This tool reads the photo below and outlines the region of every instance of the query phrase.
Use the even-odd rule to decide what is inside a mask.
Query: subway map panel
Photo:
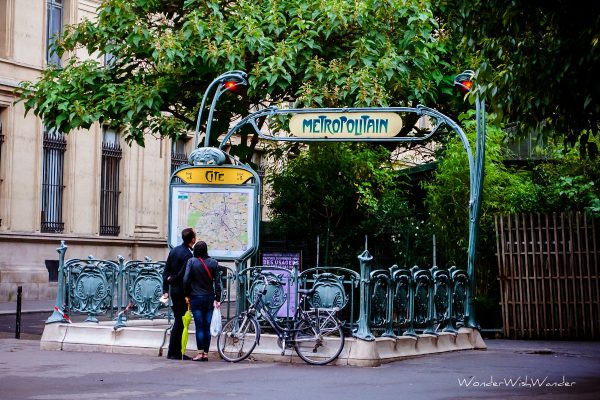
[[[181,230],[187,227],[195,228],[198,240],[202,240],[207,243],[210,255],[214,257],[238,257],[253,246],[253,211],[252,207],[253,191],[242,189],[211,189],[201,192],[196,189],[191,190],[184,188],[178,188],[173,192],[172,203],[172,215],[171,244],[176,239],[178,245],[181,241],[180,234]]]

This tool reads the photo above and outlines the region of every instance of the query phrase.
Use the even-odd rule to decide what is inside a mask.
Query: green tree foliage
[[[322,258],[330,262],[355,265],[357,251],[363,247],[365,235],[375,238],[389,238],[395,234],[397,242],[401,243],[403,251],[405,241],[399,226],[408,219],[411,210],[398,183],[398,173],[391,167],[389,150],[379,146],[334,143],[330,144],[314,144],[296,158],[289,161],[281,171],[270,175],[271,192],[269,207],[276,232],[291,240],[314,240],[318,235],[327,255]]]
[[[444,150],[436,169],[433,180],[422,183],[427,193],[426,204],[432,225],[439,238],[441,259],[443,263],[454,265],[466,265],[468,243],[469,199],[469,169],[467,155],[459,139],[454,137]],[[539,197],[539,187],[532,182],[530,172],[507,169],[503,163],[505,156],[502,149],[504,134],[500,127],[488,125],[486,129],[487,137],[486,143],[485,176],[483,190],[479,233],[480,243],[478,250],[482,265],[496,263],[494,254],[495,248],[494,213],[515,213],[535,210]],[[465,131],[473,149],[475,142],[475,124],[473,120],[464,120]]]
[[[576,145],[575,149],[570,149],[557,151],[553,160],[539,165],[535,169],[537,177],[536,182],[540,187],[543,194],[537,206],[539,210],[548,212],[569,210],[586,212],[593,216],[600,217],[600,158],[591,159],[587,158],[582,159]]]
[[[474,57],[473,64],[464,66],[477,69],[480,94],[501,120],[520,123],[518,133],[525,135],[532,129],[548,134],[554,132],[565,136],[573,145],[581,135],[581,153],[594,156],[599,152],[596,143],[587,140],[589,134],[597,137],[600,108],[600,82],[597,77],[600,66],[600,2],[590,2],[580,7],[569,0],[505,0],[495,1],[473,0],[467,1],[445,0],[436,4],[444,27],[460,51]]]
[[[444,60],[447,55],[443,38],[437,34],[438,23],[433,17],[429,1],[405,0],[242,0],[231,2],[188,0],[104,0],[98,9],[97,19],[69,27],[62,38],[56,41],[55,51],[66,60],[63,66],[50,66],[36,83],[24,82],[19,94],[25,99],[25,107],[43,118],[46,125],[66,132],[91,126],[95,121],[120,127],[128,140],[143,145],[145,134],[175,137],[195,128],[195,120],[202,94],[213,78],[228,70],[245,70],[250,75],[246,97],[224,96],[219,103],[213,132],[224,132],[232,119],[247,112],[251,107],[293,101],[299,106],[370,106],[424,104],[435,105],[443,94],[442,81],[448,82],[452,72]],[[92,59],[74,58],[76,53],[92,54]],[[106,66],[99,60],[109,55],[113,60]],[[247,132],[242,132],[242,146],[246,146]]]

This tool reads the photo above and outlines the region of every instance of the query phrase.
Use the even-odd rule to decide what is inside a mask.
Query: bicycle
[[[344,337],[339,319],[337,318],[338,308],[312,308],[306,312],[304,305],[305,299],[310,295],[314,293],[314,289],[306,290],[298,288],[301,298],[293,319],[287,323],[294,324],[292,328],[282,326],[269,312],[262,298],[267,293],[268,279],[263,275],[263,287],[247,310],[229,320],[223,327],[217,338],[217,348],[220,355],[224,360],[231,362],[238,362],[246,359],[260,342],[261,328],[257,318],[257,312],[265,319],[274,330],[278,338],[278,345],[282,350],[281,355],[285,355],[285,350],[293,348],[300,358],[309,364],[318,365],[325,365],[336,359],[342,351],[344,344]],[[273,285],[281,283],[272,280]]]

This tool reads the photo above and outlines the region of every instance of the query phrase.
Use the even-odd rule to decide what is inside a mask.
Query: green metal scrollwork
[[[370,281],[371,285],[371,294],[370,323],[371,327],[379,330],[384,329],[388,326],[388,322],[390,317],[389,308],[389,303],[388,299],[390,298],[389,271],[385,270],[376,270],[371,273]]]
[[[469,278],[466,272],[455,267],[452,267],[448,270],[451,277],[453,287],[452,306],[453,310],[452,317],[457,326],[465,324],[466,312],[469,289]]]
[[[313,308],[331,308],[336,307],[340,309],[344,308],[348,301],[348,297],[346,294],[343,283],[343,277],[335,275],[331,273],[325,273],[316,275],[313,287],[316,291],[309,300],[309,302]]]
[[[393,308],[396,321],[396,325],[399,334],[401,330],[408,325],[410,317],[411,292],[412,280],[410,271],[405,269],[392,269],[392,287],[394,291],[393,296]]]
[[[410,269],[413,275],[414,288],[412,306],[413,304],[413,324],[422,326],[428,323],[429,311],[429,294],[430,280],[429,271],[420,269],[416,265]]]
[[[316,307],[326,307],[326,305],[336,306],[340,308],[340,316],[343,320],[343,326],[351,329],[355,327],[356,314],[355,312],[357,304],[355,293],[361,280],[359,273],[346,267],[323,266],[319,266],[306,269],[299,274],[297,280],[299,287],[306,288],[315,288],[319,293],[320,300],[315,300],[311,297],[308,298],[309,305]]]
[[[119,270],[119,266],[113,261],[94,259],[91,255],[87,260],[73,259],[66,262],[65,265],[67,287],[68,307],[71,311],[89,314],[85,322],[98,322],[97,315],[101,314],[112,313],[114,306],[114,295],[116,291]]]
[[[261,271],[259,272],[255,270],[255,278],[257,274],[267,277],[267,283],[268,281],[267,291],[263,298],[263,300],[271,316],[275,316],[277,312],[285,302],[287,298],[287,295],[283,289],[282,282],[283,275],[271,273],[273,272]],[[248,301],[253,302],[256,298],[264,289],[264,283],[262,279],[254,279],[249,291]]]
[[[434,304],[434,317],[438,326],[445,324],[442,330],[444,332],[448,332],[455,333],[456,331],[453,326],[451,317],[452,313],[451,300],[452,295],[451,284],[451,280],[448,271],[441,269],[436,266],[430,270],[432,275],[434,290],[433,296]]]
[[[165,266],[165,262],[159,262],[131,260],[126,262],[122,271],[123,279],[123,285],[126,292],[125,300],[132,313],[144,319],[153,319],[163,315],[159,310],[163,306],[159,299],[162,294],[162,274]]]

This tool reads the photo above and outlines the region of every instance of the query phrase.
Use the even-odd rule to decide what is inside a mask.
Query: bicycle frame
[[[259,294],[256,299],[247,312],[253,317],[256,317],[256,312],[258,312],[269,324],[274,330],[278,338],[283,341],[283,348],[290,347],[295,342],[291,339],[293,333],[301,329],[295,328],[290,328],[282,327],[279,322],[278,323],[269,312],[268,308],[262,300],[263,294]],[[302,295],[299,303],[291,323],[297,323],[297,321],[306,321],[313,330],[316,335],[320,335],[320,311],[326,311],[327,313],[326,319],[334,319],[337,312],[337,310],[321,309],[314,309],[314,313],[316,318],[316,324],[312,324],[310,318],[312,311],[304,311],[304,302],[306,298],[306,295]],[[257,344],[260,344],[260,332],[257,332]],[[336,318],[334,322],[338,322]]]
[[[286,349],[293,348],[301,359],[310,364],[317,365],[324,365],[336,359],[342,351],[344,344],[344,337],[340,323],[337,317],[338,308],[313,308],[305,311],[305,300],[314,290],[299,290],[302,295],[293,318],[288,320],[286,324],[280,323],[269,311],[268,305],[264,302],[263,297],[267,292],[269,283],[263,275],[264,287],[255,294],[255,298],[247,311],[232,319],[227,322],[218,336],[217,342],[218,352],[225,361],[236,362],[246,359],[253,351],[256,345],[260,345],[261,326],[257,319],[257,315],[262,315],[264,320],[272,327],[278,339],[277,343],[281,350],[281,356],[285,355]]]

